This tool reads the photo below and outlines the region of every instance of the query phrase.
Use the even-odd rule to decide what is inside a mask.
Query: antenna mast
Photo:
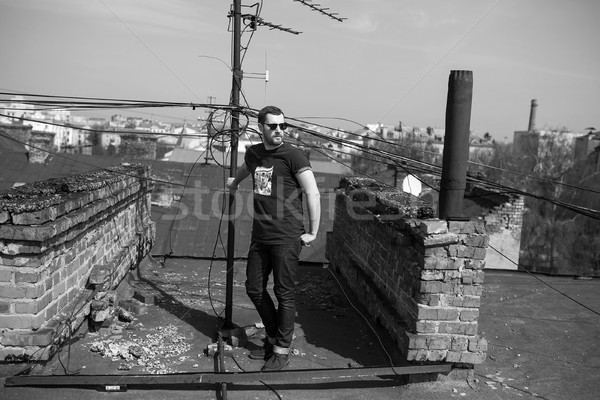
[[[235,178],[237,171],[238,141],[239,133],[239,102],[243,72],[241,68],[241,0],[233,0],[233,9],[231,14],[233,17],[233,44],[232,86],[231,99],[230,104],[232,109],[231,130],[230,177]],[[234,273],[233,269],[235,246],[235,192],[229,192],[228,238],[226,284],[225,328],[233,328],[232,313],[233,279]]]

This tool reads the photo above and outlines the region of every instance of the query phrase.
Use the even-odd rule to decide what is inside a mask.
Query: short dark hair
[[[260,110],[258,114],[258,123],[263,124],[266,120],[266,116],[267,114],[278,115],[284,115],[283,111],[279,108],[275,106],[266,106]]]

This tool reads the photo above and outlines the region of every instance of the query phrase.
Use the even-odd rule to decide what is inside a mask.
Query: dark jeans
[[[251,243],[248,255],[246,289],[248,295],[255,306],[265,326],[267,336],[276,339],[276,345],[283,348],[290,348],[294,329],[295,312],[295,279],[301,247],[300,240],[291,244],[275,245]],[[268,278],[273,271],[274,286],[273,290],[278,303],[277,310],[272,299],[267,290]]]

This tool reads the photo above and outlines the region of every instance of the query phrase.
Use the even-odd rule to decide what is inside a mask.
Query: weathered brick
[[[486,339],[481,337],[474,337],[476,338],[471,338],[469,339],[469,343],[468,350],[472,352],[487,352],[488,348],[488,343]]]
[[[438,280],[443,280],[444,278],[444,273],[440,271],[434,270],[423,270],[421,273],[421,280],[427,281]]]
[[[461,359],[462,352],[460,351],[448,351],[446,355],[445,361],[447,362],[454,363],[459,363]]]
[[[448,225],[447,221],[443,220],[435,219],[420,221],[420,225],[419,227],[422,234],[426,235],[439,234],[443,234],[448,232]]]
[[[18,283],[34,283],[38,282],[40,276],[39,272],[21,272],[17,271],[15,274],[15,282]]]
[[[448,255],[447,249],[444,247],[427,247],[429,248],[424,248],[422,252],[425,257],[434,256],[443,257],[447,257]]]
[[[442,305],[441,304],[441,295],[439,294],[420,294],[419,297],[419,303],[422,304],[434,307]]]
[[[416,332],[421,334],[438,333],[439,327],[440,322],[434,321],[417,321],[416,324]]]
[[[0,297],[17,299],[21,298],[26,299],[32,299],[40,297],[43,294],[44,290],[42,283],[37,285],[22,285],[18,286],[6,285],[0,285]]]
[[[441,298],[442,305],[454,307],[475,308],[480,307],[481,301],[480,297],[476,296],[451,295],[442,295]]]
[[[54,317],[57,313],[59,309],[62,309],[62,307],[59,307],[59,302],[55,301],[49,304],[42,312],[42,314],[44,314],[45,319],[48,320]]]
[[[58,206],[53,206],[38,211],[21,213],[12,215],[12,220],[15,225],[40,225],[49,221],[55,220],[59,214]]]
[[[438,333],[453,334],[473,336],[477,333],[477,324],[468,322],[448,322],[444,321],[439,323]]]
[[[451,257],[470,258],[474,258],[475,253],[477,248],[467,246],[459,244],[455,245],[452,245],[448,247],[448,253]]]
[[[485,274],[483,270],[474,270],[473,273],[473,283],[476,284],[482,284],[484,281],[484,276]]]
[[[443,350],[409,350],[407,354],[407,361],[415,361],[422,362],[429,361],[433,362],[438,361],[443,361],[446,357],[447,351]]]
[[[16,302],[14,305],[16,315],[17,314],[37,314],[42,310],[49,304],[51,297],[51,293],[46,293],[41,297],[37,299],[32,300],[23,302]]]
[[[454,336],[453,338],[452,336],[451,346],[451,350],[460,352],[468,350],[469,340],[467,337],[462,337]]]
[[[0,326],[7,329],[33,329],[35,330],[41,327],[44,322],[44,317],[43,313],[39,313],[41,314],[33,315],[29,314],[25,315],[0,315]]]
[[[459,313],[457,309],[437,308],[432,308],[418,303],[418,311],[417,318],[420,320],[425,320],[448,321],[454,321],[458,319]]]
[[[448,228],[449,232],[460,233],[462,234],[467,233],[476,233],[476,229],[474,221],[470,220],[472,221],[449,221],[448,224]]]
[[[9,362],[22,359],[23,354],[24,355],[25,351],[23,348],[10,346],[9,347],[1,346],[0,347],[0,361],[4,361]]]
[[[459,279],[462,275],[460,271],[458,270],[447,270],[443,271],[443,281],[446,282],[451,282],[451,281]]]
[[[468,246],[477,247],[486,247],[489,243],[489,236],[485,234],[470,234],[463,238],[463,243]]]
[[[0,337],[0,343],[5,346],[19,346],[23,347],[28,346],[44,346],[48,345],[52,342],[53,334],[54,334],[53,330],[47,329],[41,329],[34,332],[30,331],[20,331],[16,330],[4,332]]]
[[[449,261],[447,257],[444,257],[432,256],[430,257],[425,257],[423,260],[423,268],[426,269],[446,269]]]
[[[420,292],[422,293],[431,294],[442,293],[443,291],[443,283],[438,281],[421,281],[420,288]]]
[[[472,258],[476,260],[484,260],[486,255],[486,249],[484,248],[473,248],[474,252]]]
[[[461,321],[476,321],[479,315],[479,310],[477,309],[472,309],[468,310],[461,310],[460,313],[460,317],[459,317]]]
[[[451,342],[451,338],[448,336],[435,335],[435,336],[428,337],[426,340],[427,344],[427,349],[432,350],[447,350],[450,348]]]
[[[0,282],[12,282],[13,275],[13,271],[6,269],[0,269]]]
[[[408,340],[408,349],[427,349],[427,335],[420,335],[408,332],[404,332]]]
[[[459,235],[452,233],[441,234],[429,235],[423,238],[423,244],[426,248],[429,247],[442,247],[454,244],[459,243]]]
[[[3,224],[9,221],[11,217],[9,212],[7,211],[0,211],[0,224]]]
[[[10,313],[11,303],[4,302],[0,302],[0,313],[4,314],[8,314]]]

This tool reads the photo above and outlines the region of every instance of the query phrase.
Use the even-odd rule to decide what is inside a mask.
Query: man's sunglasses
[[[279,127],[281,130],[285,130],[288,128],[288,124],[287,123],[283,123],[275,124],[277,123],[271,124],[262,123],[266,126],[271,130],[275,130],[279,125]]]

